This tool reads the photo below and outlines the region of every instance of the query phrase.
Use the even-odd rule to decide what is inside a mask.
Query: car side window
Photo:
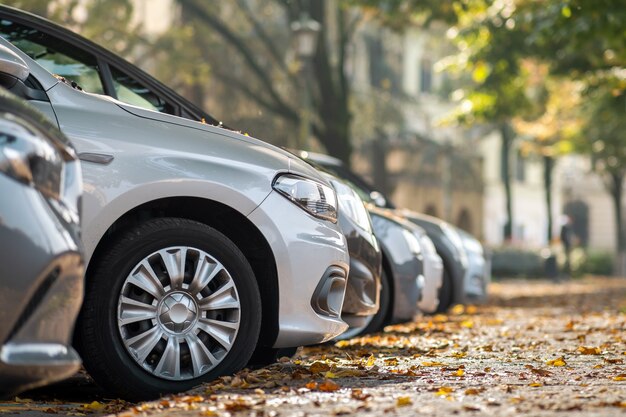
[[[65,78],[76,83],[85,91],[98,94],[104,94],[103,86],[98,69],[96,57],[54,37],[32,28],[4,19],[0,19],[0,35],[26,54],[51,73]]]
[[[114,67],[110,66],[113,84],[118,100],[133,105],[147,109],[170,114],[174,114],[174,107],[168,103],[152,91],[141,84],[137,80]]]

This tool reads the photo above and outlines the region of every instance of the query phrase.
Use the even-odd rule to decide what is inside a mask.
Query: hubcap
[[[153,253],[142,259],[131,271],[123,284],[118,301],[117,317],[119,330],[124,346],[134,361],[155,376],[171,380],[186,380],[198,377],[208,372],[221,362],[230,350],[235,340],[240,324],[241,307],[237,289],[231,275],[220,262],[207,253],[196,248],[176,246],[163,249]]]
[[[159,322],[166,328],[175,334],[184,332],[190,328],[194,323],[198,315],[198,307],[191,297],[184,293],[172,293],[163,298],[159,308]]]

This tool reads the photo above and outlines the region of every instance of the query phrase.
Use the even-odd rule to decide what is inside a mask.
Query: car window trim
[[[124,68],[124,72],[134,77],[144,85],[148,85],[151,91],[158,91],[158,96],[174,106],[180,116],[183,109],[195,117],[197,121],[205,120],[209,124],[224,127],[221,122],[202,109],[183,97],[178,93],[144,71],[103,47],[55,23],[35,14],[4,5],[0,5],[0,19],[4,18],[56,37],[63,41],[77,45],[82,50],[91,54],[99,60],[119,68]]]

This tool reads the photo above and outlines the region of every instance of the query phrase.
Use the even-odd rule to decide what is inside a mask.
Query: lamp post
[[[309,16],[305,11],[300,16],[299,20],[292,23],[291,28],[295,42],[295,49],[300,65],[301,80],[302,86],[300,94],[300,119],[298,148],[310,149],[311,121],[311,108],[312,106],[310,92],[308,86],[308,79],[311,73],[311,62],[317,48],[318,35],[321,29],[320,24]]]

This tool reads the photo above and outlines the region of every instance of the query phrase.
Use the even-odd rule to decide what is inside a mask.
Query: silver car
[[[55,120],[77,149],[83,162],[84,194],[83,238],[87,262],[85,303],[77,327],[77,346],[92,377],[111,392],[129,398],[147,398],[170,392],[186,390],[206,380],[244,368],[254,351],[270,354],[275,349],[324,342],[347,330],[340,317],[349,265],[346,241],[337,224],[337,199],[334,191],[315,169],[286,152],[236,132],[125,104],[109,97],[85,93],[74,82],[52,76],[56,64],[67,70],[72,47],[40,36],[13,44],[0,38],[1,55],[28,69],[26,76],[21,76],[15,89]],[[33,59],[42,47],[50,58],[40,64]]]
[[[432,313],[436,312],[439,305],[439,293],[443,284],[443,273],[444,271],[443,262],[436,249],[432,241],[423,228],[415,225],[414,229],[414,233],[419,239],[423,261],[423,274],[425,278],[424,286],[422,292],[422,297],[418,304],[419,310],[424,313]]]
[[[83,294],[83,262],[79,231],[79,202],[81,195],[81,171],[76,154],[67,141],[47,119],[24,102],[0,88],[0,198],[0,337],[0,397],[59,380],[72,375],[80,366],[80,357],[70,345],[75,321],[79,311]],[[0,85],[13,81],[0,75]],[[0,71],[8,64],[0,58]]]

